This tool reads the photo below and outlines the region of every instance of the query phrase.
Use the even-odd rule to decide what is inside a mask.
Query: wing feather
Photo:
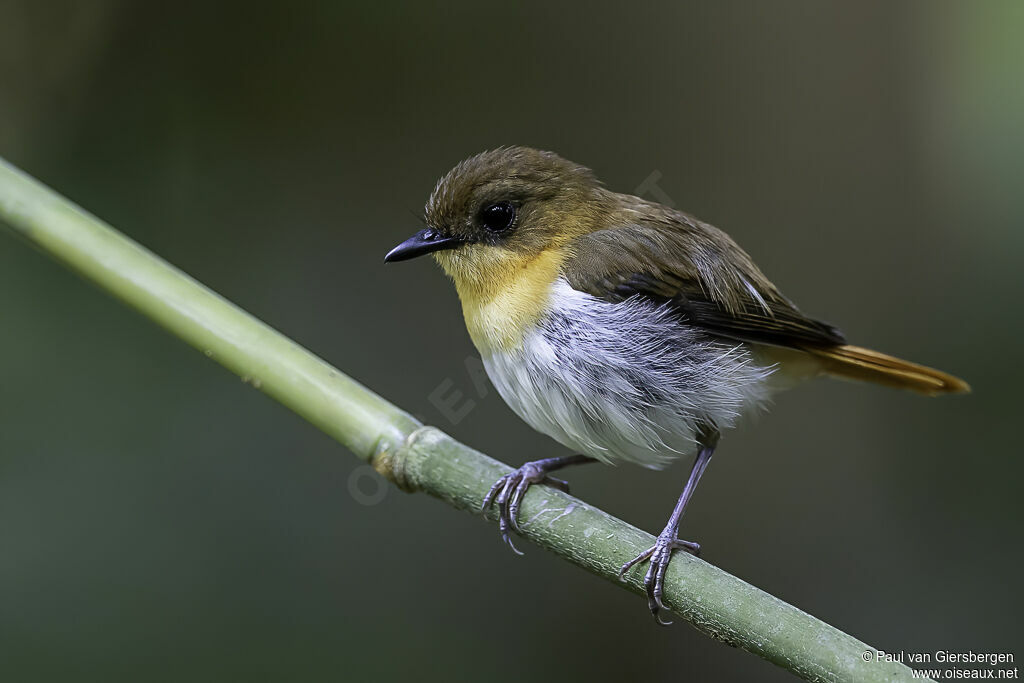
[[[686,323],[702,327],[712,334],[744,341],[796,348],[837,346],[846,343],[843,334],[833,326],[806,316],[774,287],[742,249],[723,232],[686,214],[631,197],[620,215],[608,224],[615,226],[577,237],[572,244],[572,254],[563,271],[571,286],[606,301],[616,302],[638,296],[666,303],[675,308]]]

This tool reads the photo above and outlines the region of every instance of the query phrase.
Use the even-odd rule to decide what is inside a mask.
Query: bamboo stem
[[[475,515],[490,484],[510,468],[459,443],[432,427],[423,427],[417,420],[54,192],[0,159],[0,220],[81,275],[95,283],[326,432],[403,489],[425,492]],[[754,653],[809,681],[911,681],[911,671],[901,664],[876,660],[875,649],[784,602],[697,558],[678,552],[669,568],[665,584],[665,603],[706,635]],[[653,543],[653,537],[569,495],[547,487],[535,487],[526,495],[521,512],[523,535],[582,568],[640,593],[642,570],[634,569],[623,583],[616,580],[619,566]]]

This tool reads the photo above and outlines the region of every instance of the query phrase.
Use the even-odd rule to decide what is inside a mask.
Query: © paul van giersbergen
[[[660,622],[664,576],[674,549],[699,552],[699,544],[677,538],[681,517],[718,443],[720,433],[741,415],[762,408],[772,393],[820,374],[877,383],[930,395],[970,391],[966,382],[945,373],[847,343],[839,329],[803,315],[765,276],[748,256],[726,233],[681,211],[602,187],[590,170],[551,153],[523,147],[505,147],[463,160],[438,182],[425,207],[426,228],[387,253],[388,263],[431,253],[455,283],[468,330],[490,378],[505,401],[528,424],[579,454],[530,462],[496,482],[483,503],[498,505],[501,535],[511,546],[521,500],[531,484],[543,483],[567,490],[567,483],[548,476],[551,471],[584,462],[631,463],[659,470],[681,456],[697,453],[688,481],[655,545],[623,566],[620,576],[636,563],[650,561],[644,581],[651,611]]]

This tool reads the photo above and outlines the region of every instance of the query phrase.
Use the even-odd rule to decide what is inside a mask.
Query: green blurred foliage
[[[482,397],[464,363],[473,354],[453,290],[429,262],[382,267],[384,251],[417,228],[417,213],[437,177],[469,153],[513,142],[548,148],[593,167],[611,188],[629,191],[656,171],[674,203],[729,231],[804,310],[840,325],[854,341],[958,373],[974,385],[973,395],[933,401],[880,388],[822,381],[781,396],[771,415],[728,435],[685,521],[685,536],[703,542],[707,559],[882,649],[1010,651],[1021,643],[1020,532],[1019,362],[1024,156],[1024,12],[1020,3],[669,3],[624,7],[587,3],[453,4],[27,2],[0,3],[0,154],[407,409],[496,457],[516,463],[562,450],[515,419],[492,390]],[[656,629],[639,600],[535,549],[513,557],[492,528],[430,499],[391,491],[370,505],[375,484],[352,456],[265,397],[6,233],[0,245],[0,678],[12,681],[304,680],[675,680],[789,680],[789,675],[680,626]],[[649,530],[660,529],[687,472],[684,464],[663,473],[589,467],[570,474],[576,493]],[[477,403],[454,424],[435,397],[441,386]]]

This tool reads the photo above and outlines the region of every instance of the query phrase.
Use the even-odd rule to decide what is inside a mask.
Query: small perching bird
[[[482,505],[498,505],[500,534],[511,547],[522,498],[531,484],[549,484],[567,490],[567,484],[548,475],[554,470],[582,462],[631,463],[659,470],[681,456],[697,453],[688,481],[655,545],[623,566],[620,575],[645,559],[651,563],[644,579],[649,607],[659,621],[665,572],[675,548],[697,553],[700,545],[677,538],[681,517],[718,443],[720,433],[743,414],[763,408],[773,392],[819,374],[873,382],[930,395],[970,391],[967,384],[951,375],[847,343],[839,329],[803,315],[762,273],[747,254],[724,232],[687,214],[640,198],[605,190],[588,169],[551,153],[523,147],[504,147],[463,160],[438,182],[426,206],[426,228],[388,252],[385,262],[399,261],[430,253],[454,281],[471,339],[480,353],[488,375],[507,404],[528,424],[579,454],[529,462],[495,482]]]

